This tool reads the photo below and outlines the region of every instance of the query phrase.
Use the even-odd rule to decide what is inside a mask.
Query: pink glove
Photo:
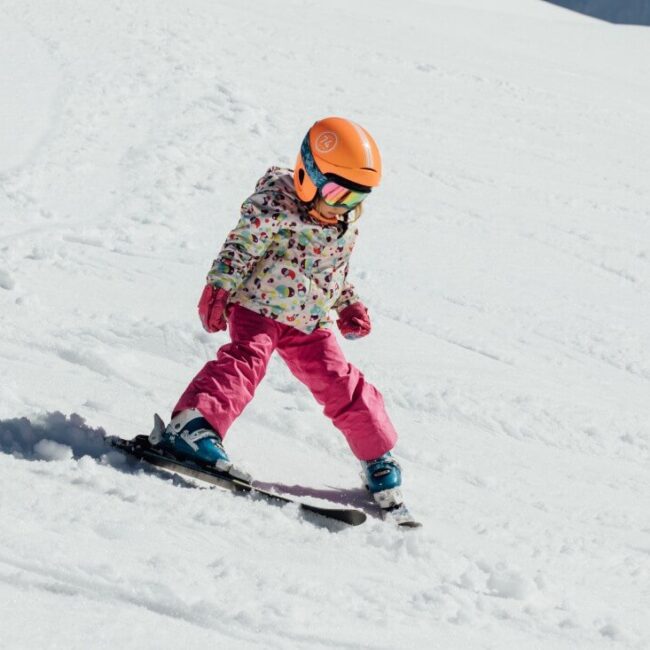
[[[371,324],[366,307],[361,302],[357,302],[343,309],[339,314],[337,324],[344,338],[351,340],[363,337],[369,334],[371,330]]]
[[[198,306],[198,310],[201,321],[204,328],[207,332],[215,332],[225,330],[227,326],[225,315],[229,294],[226,290],[207,284],[203,291]]]

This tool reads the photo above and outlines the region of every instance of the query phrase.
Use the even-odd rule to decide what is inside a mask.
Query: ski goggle
[[[308,175],[318,190],[319,194],[325,203],[331,207],[345,207],[351,209],[360,204],[370,193],[370,188],[364,190],[351,188],[323,174],[318,168],[313,157],[309,143],[309,133],[305,137],[301,146],[301,155]]]
[[[320,196],[327,205],[333,207],[344,207],[352,209],[357,206],[368,196],[369,192],[362,192],[350,189],[332,180],[329,180],[323,187],[319,189]]]

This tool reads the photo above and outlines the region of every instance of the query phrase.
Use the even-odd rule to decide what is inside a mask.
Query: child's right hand
[[[225,315],[229,293],[223,289],[207,284],[203,291],[198,306],[199,317],[205,330],[210,333],[225,330],[227,326]]]
[[[369,334],[371,330],[371,324],[367,309],[361,302],[357,302],[341,310],[337,324],[344,337],[349,340],[355,340],[363,337]]]

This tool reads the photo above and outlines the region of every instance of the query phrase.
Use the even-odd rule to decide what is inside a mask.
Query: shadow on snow
[[[87,456],[91,457],[101,464],[110,466],[124,473],[133,474],[144,472],[172,481],[176,486],[196,488],[195,484],[177,475],[173,475],[129,457],[114,449],[107,440],[108,433],[101,427],[94,428],[86,424],[83,417],[75,413],[67,416],[57,411],[30,418],[24,417],[0,420],[0,452],[22,459],[33,461],[51,461],[77,459]]]
[[[132,474],[144,473],[156,476],[184,488],[206,488],[177,474],[160,469],[114,449],[107,440],[108,434],[102,427],[95,428],[88,425],[82,416],[74,413],[67,416],[57,411],[31,418],[23,417],[0,420],[0,452],[25,460],[36,461],[61,461],[81,458],[87,456],[94,458],[98,463],[110,466],[123,473]],[[297,485],[288,485],[278,482],[254,482],[260,488],[294,497],[321,500],[365,510],[370,516],[377,516],[365,490],[361,489],[314,488]]]
[[[650,25],[650,0],[627,0],[623,3],[619,0],[544,0],[558,6],[599,19],[616,24]]]

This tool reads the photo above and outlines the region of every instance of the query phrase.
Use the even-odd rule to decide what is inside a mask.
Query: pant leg
[[[173,413],[190,408],[197,408],[201,413],[223,438],[232,424],[252,398],[257,387],[265,374],[269,359],[276,347],[280,330],[276,322],[235,304],[229,318],[229,331],[232,341],[218,349],[216,360],[208,362],[192,381],[175,407]]]
[[[382,396],[376,388],[367,382],[359,370],[347,362],[334,334],[328,329],[318,329],[309,335],[292,328],[286,327],[278,341],[278,352],[296,377],[308,387],[316,399],[324,408],[324,413],[345,436],[355,456],[361,460],[370,460],[378,457],[393,448],[397,439],[397,434],[386,412]]]

